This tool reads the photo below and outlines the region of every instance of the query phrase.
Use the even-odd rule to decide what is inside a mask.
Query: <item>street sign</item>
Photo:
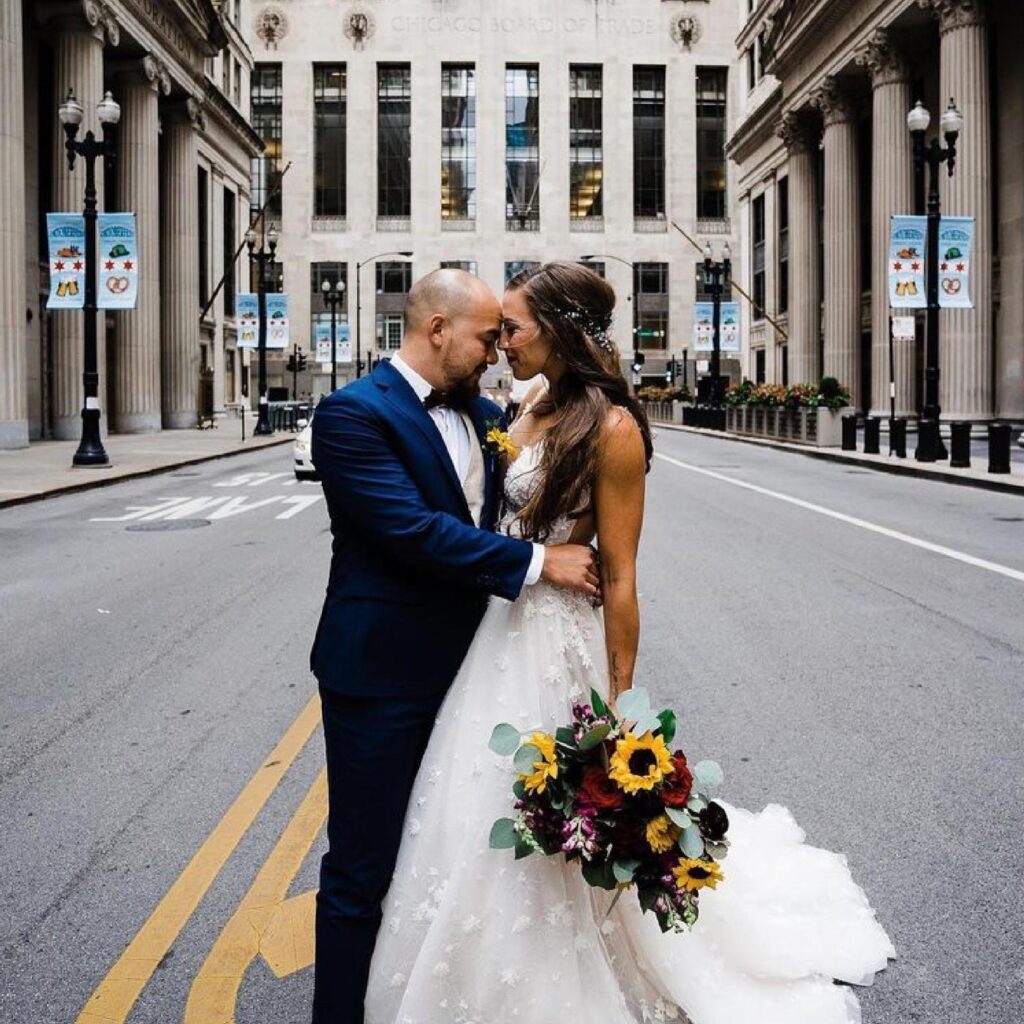
[[[235,313],[237,328],[237,348],[258,349],[259,317],[258,313],[259,305],[258,295],[254,293],[237,293],[235,304]]]
[[[99,213],[98,218],[98,309],[132,309],[136,308],[138,289],[138,249],[136,219],[134,213]]]
[[[85,228],[83,215],[71,213],[46,213],[49,255],[50,293],[47,303],[47,309],[76,309],[84,307],[85,272]]]
[[[916,317],[912,316],[892,316],[892,326],[893,338],[898,341],[914,341],[916,337]]]

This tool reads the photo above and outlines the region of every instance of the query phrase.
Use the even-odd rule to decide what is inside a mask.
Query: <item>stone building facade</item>
[[[19,447],[39,438],[75,439],[81,430],[84,313],[80,311],[47,312],[48,274],[44,215],[49,211],[81,211],[84,197],[84,159],[69,173],[57,108],[71,87],[85,111],[79,138],[90,128],[100,134],[95,108],[108,89],[121,107],[112,174],[96,165],[100,209],[131,211],[138,216],[140,275],[138,308],[99,316],[98,339],[103,431],[140,432],[196,426],[201,391],[216,410],[240,397],[244,368],[234,345],[232,294],[242,286],[238,270],[201,319],[200,315],[248,226],[250,162],[263,146],[246,121],[252,57],[242,35],[239,0],[6,0],[0,4],[0,93],[7,102],[0,143],[0,447]]]
[[[670,357],[690,349],[692,385],[692,312],[700,254],[671,226],[673,221],[702,243],[710,238],[718,254],[733,236],[734,172],[723,154],[739,96],[732,68],[743,0],[570,0],[554,6],[544,0],[273,0],[255,4],[246,25],[255,59],[252,123],[268,144],[253,181],[254,209],[270,198],[269,215],[280,223],[279,274],[289,298],[293,340],[309,353],[313,323],[329,318],[319,292],[322,280],[346,284],[339,317],[355,326],[357,277],[362,308],[358,331],[364,367],[396,348],[401,338],[404,295],[411,281],[446,262],[476,271],[500,294],[510,273],[531,262],[592,256],[620,296],[615,338],[628,365],[634,327],[648,377],[662,379]],[[324,393],[330,378],[327,368],[298,376],[298,392]],[[292,385],[281,354],[272,354],[270,385]],[[339,383],[355,376],[354,365],[338,364]],[[271,194],[286,167],[278,202]]]
[[[764,314],[754,317],[746,338],[745,367],[750,376],[771,382],[814,381],[824,373],[838,377],[853,390],[857,409],[885,416],[889,413],[889,307],[885,282],[890,215],[922,212],[906,115],[919,98],[932,114],[929,137],[939,134],[939,118],[952,96],[965,120],[953,176],[941,169],[942,213],[974,216],[977,224],[971,286],[975,309],[941,312],[940,398],[944,419],[1024,421],[1024,61],[1024,15],[1018,0],[749,0],[746,23],[738,36],[744,107],[728,150],[739,171],[743,267],[763,299]],[[895,343],[896,415],[918,416],[923,402],[924,314],[920,313],[916,341]]]

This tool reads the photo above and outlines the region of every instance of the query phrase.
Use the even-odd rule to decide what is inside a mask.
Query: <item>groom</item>
[[[313,419],[312,457],[323,483],[333,534],[333,552],[326,598],[311,655],[322,703],[329,789],[328,850],[322,861],[317,907],[313,1024],[362,1024],[365,990],[384,898],[394,870],[408,798],[437,713],[482,618],[489,594],[510,600],[539,579],[596,595],[599,581],[591,549],[572,545],[547,548],[493,533],[499,506],[497,461],[482,448],[487,429],[503,419],[497,406],[480,396],[479,383],[489,364],[495,364],[502,325],[500,302],[482,281],[463,271],[443,269],[420,280],[408,294],[403,344],[391,362],[380,362],[372,374],[322,400]]]

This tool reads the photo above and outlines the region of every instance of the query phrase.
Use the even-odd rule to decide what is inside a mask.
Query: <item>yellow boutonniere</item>
[[[494,455],[508,455],[510,459],[515,459],[519,453],[519,449],[512,440],[509,433],[496,426],[491,426],[486,435],[484,445],[484,451]]]

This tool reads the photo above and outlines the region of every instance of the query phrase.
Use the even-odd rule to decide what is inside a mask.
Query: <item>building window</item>
[[[236,280],[236,197],[233,191],[225,187],[223,193],[223,274],[224,316],[229,317],[234,316],[235,310]]]
[[[539,136],[539,69],[537,65],[507,65],[506,71],[506,225],[508,230],[539,230],[540,217],[539,194],[540,175]]]
[[[664,219],[666,207],[665,202],[665,68],[660,66],[639,66],[633,68],[633,131],[634,153],[633,163],[634,217],[639,218],[651,218]]]
[[[251,122],[254,129],[264,141],[265,147],[263,154],[254,158],[251,163],[252,186],[250,204],[254,216],[266,205],[266,217],[280,223],[282,212],[282,199],[279,187],[281,175],[282,143],[282,65],[278,63],[264,63],[255,65],[251,80]]]
[[[209,224],[209,173],[204,167],[198,167],[198,254],[199,298],[200,308],[204,310],[209,299],[209,243],[210,239]]]
[[[506,288],[509,282],[522,272],[539,267],[540,261],[519,260],[517,261],[506,261],[504,265],[504,281]]]
[[[346,155],[347,97],[346,64],[332,65],[314,65],[314,213],[315,217],[346,217]]]
[[[759,348],[755,350],[755,384],[763,384],[766,382],[766,352],[765,348]]]
[[[604,261],[588,260],[580,260],[580,265],[590,270],[596,274],[602,279],[606,279],[606,265]]]
[[[696,262],[696,271],[695,276],[696,282],[695,301],[702,302],[713,302],[714,296],[709,287],[709,283],[705,274],[705,266],[703,260]],[[731,278],[722,285],[721,301],[726,302],[733,301],[732,282]]]
[[[751,254],[752,258],[751,273],[753,306],[752,317],[756,320],[764,319],[765,312],[766,282],[766,238],[765,195],[761,194],[754,199],[751,206],[751,235],[752,243]]]
[[[635,263],[634,268],[634,348],[652,351],[668,350],[669,343],[669,268],[667,263]]]
[[[221,58],[221,90],[225,97],[230,96],[232,62],[229,53],[223,52]]]
[[[379,64],[378,72],[378,217],[408,218],[411,213],[411,72],[409,64]]]
[[[789,282],[789,253],[788,176],[779,180],[777,184],[776,195],[777,208],[776,212],[777,234],[777,287],[776,310],[780,313],[786,312],[788,308]]]
[[[329,324],[331,320],[330,308],[323,300],[322,284],[326,281],[334,288],[339,281],[346,286],[343,291],[343,297],[337,308],[336,323],[348,323],[348,281],[347,277],[348,265],[344,262],[316,262],[310,264],[311,311],[312,310],[311,320],[313,324],[320,322]]]
[[[475,276],[478,276],[478,265],[477,261],[467,261],[454,260],[450,261],[440,261],[440,269],[453,269],[462,270]]]
[[[727,177],[725,152],[726,134],[726,106],[727,68],[697,68],[696,106],[697,130],[697,218],[724,220],[727,215]]]
[[[388,312],[386,313],[378,313],[376,317],[376,329],[377,349],[383,351],[397,351],[401,346],[405,325],[404,314],[400,312]]]
[[[441,216],[443,220],[476,220],[476,142],[477,136],[475,70],[473,65],[443,64],[442,71],[441,116],[442,120]]]
[[[242,81],[242,70],[240,61],[234,60],[234,75],[233,100],[236,107],[241,108]]]
[[[574,221],[602,217],[603,142],[602,121],[602,69],[600,65],[570,65],[569,104],[570,192],[570,220]]]
[[[412,264],[408,262],[379,262],[375,264],[376,282],[376,292],[382,294],[405,294],[411,289],[412,279]]]
[[[757,83],[756,70],[756,59],[754,47],[752,46],[744,51],[744,55],[746,70],[746,79],[748,92],[753,90]]]

